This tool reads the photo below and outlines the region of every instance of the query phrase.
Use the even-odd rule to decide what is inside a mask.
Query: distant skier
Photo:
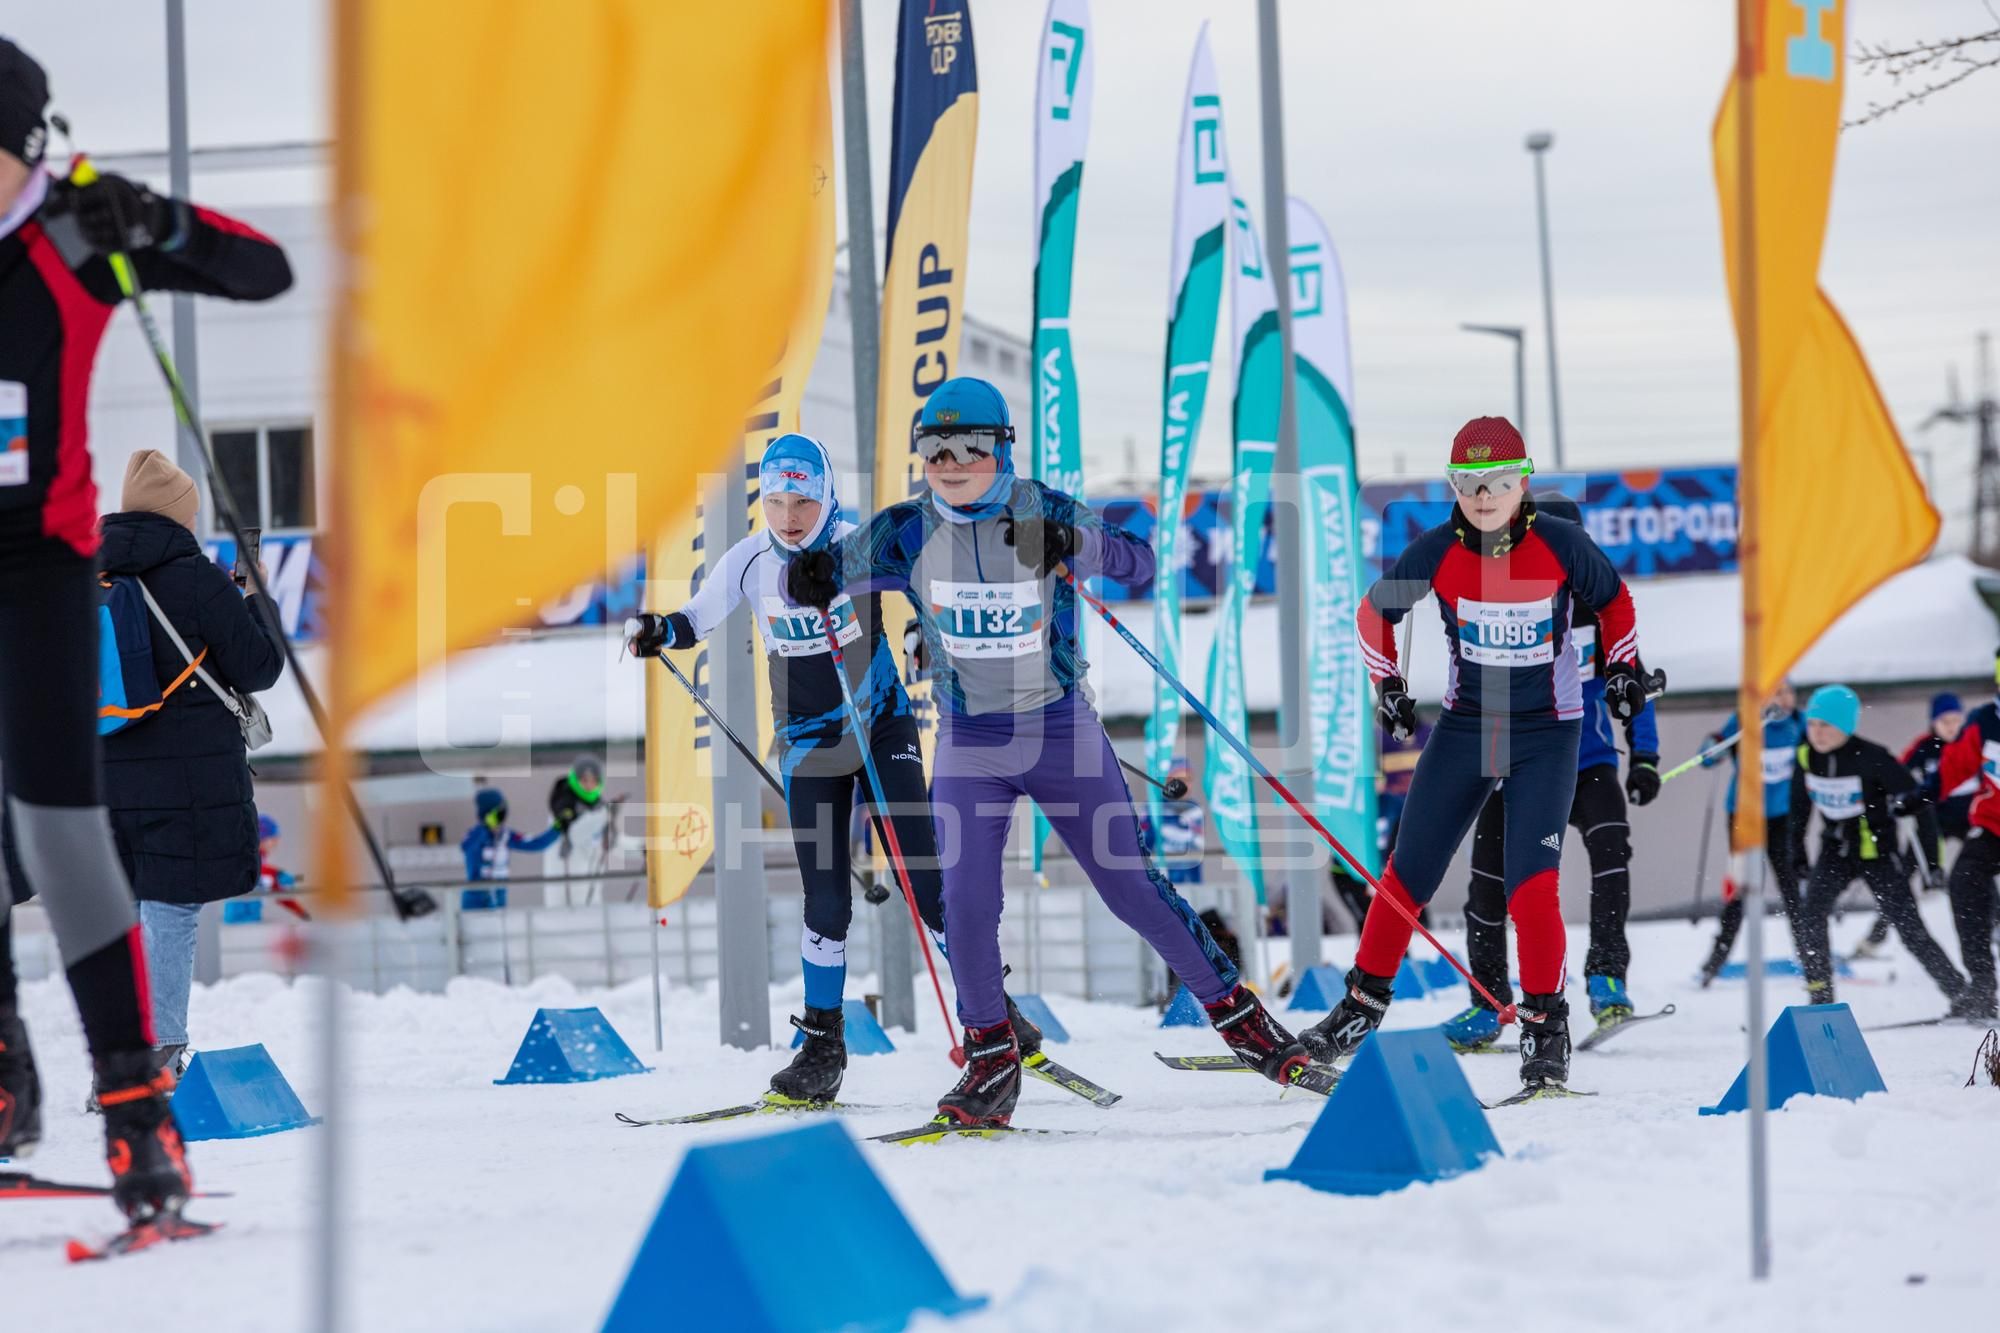
[[[1383,1019],[1393,996],[1392,982],[1413,934],[1412,924],[1384,896],[1413,914],[1433,896],[1457,847],[1497,781],[1505,778],[1504,894],[1517,929],[1521,979],[1521,1078],[1530,1094],[1563,1087],[1569,1073],[1570,1039],[1564,986],[1566,939],[1557,890],[1562,836],[1572,806],[1585,704],[1571,624],[1571,605],[1579,601],[1597,617],[1606,707],[1617,722],[1636,718],[1647,702],[1631,596],[1611,563],[1579,525],[1540,513],[1526,486],[1532,466],[1518,431],[1505,418],[1481,417],[1467,423],[1454,438],[1447,475],[1458,498],[1452,518],[1418,537],[1369,591],[1357,615],[1364,661],[1377,688],[1377,717],[1392,734],[1407,736],[1416,728],[1416,709],[1397,663],[1396,626],[1423,597],[1435,591],[1449,649],[1449,675],[1443,711],[1418,762],[1396,843],[1364,923],[1355,965],[1347,974],[1347,992],[1330,1016],[1301,1035],[1317,1061],[1350,1056]]]
[[[945,942],[936,836],[928,799],[917,724],[886,639],[880,597],[872,594],[812,604],[787,593],[786,573],[856,531],[838,502],[831,457],[818,439],[787,433],[768,445],[758,472],[766,527],[731,546],[681,611],[628,621],[628,647],[638,657],[691,648],[711,635],[743,601],[751,602],[766,649],[781,773],[804,890],[801,954],[805,985],[804,1015],[790,1020],[807,1037],[789,1066],[772,1077],[771,1094],[797,1103],[830,1103],[839,1092],[846,1064],[843,1009],[847,939],[852,919],[850,814],[857,799],[871,806],[862,761],[825,640],[829,622],[837,633],[853,694],[865,717],[871,750],[921,918],[941,949]],[[1006,1007],[1039,1050],[1040,1035],[1005,998]]]
[[[1834,1003],[1834,970],[1827,922],[1838,896],[1857,878],[1863,878],[1887,920],[1950,1001],[1956,1015],[1968,999],[1967,984],[1923,924],[1905,872],[1895,855],[1898,839],[1896,816],[1913,813],[1924,800],[1923,790],[1887,749],[1856,734],[1861,708],[1858,696],[1848,686],[1835,684],[1816,689],[1805,712],[1808,742],[1801,750],[1806,786],[1823,826],[1821,842],[1801,911],[1804,938],[1799,949],[1809,1003]],[[1936,846],[1919,848],[1932,873],[1937,873]]]
[[[1782,680],[1763,707],[1761,730],[1765,854],[1779,891],[1796,949],[1803,952],[1801,880],[1811,868],[1804,838],[1810,813],[1799,752],[1806,735],[1804,716],[1799,712],[1792,682]],[[1710,985],[1728,960],[1746,908],[1734,874],[1728,883],[1737,890],[1722,905],[1717,936],[1699,975],[1702,986]],[[1740,752],[1732,746],[1727,753],[1731,767],[1724,802],[1725,814],[1733,818],[1736,807]],[[1733,711],[1719,730],[1703,738],[1702,751],[1711,751],[1740,732],[1739,720]],[[1712,754],[1702,762],[1705,768],[1723,763],[1722,754]]]
[[[1990,699],[1969,714],[1957,736],[1939,754],[1938,788],[1954,795],[1967,781],[1978,784],[1968,809],[1969,829],[1951,869],[1948,884],[1955,924],[1969,981],[1967,992],[1955,1009],[1963,1017],[1986,1020],[2000,1016],[1996,1008],[1996,972],[1994,954],[1994,878],[2000,867],[2000,703]]]
[[[475,794],[476,821],[461,840],[467,879],[474,882],[500,882],[510,878],[512,852],[542,852],[554,844],[561,831],[553,824],[534,837],[526,837],[508,826],[509,807],[502,791],[486,787]],[[469,911],[505,908],[508,903],[507,888],[463,890],[462,908]]]
[[[116,854],[101,791],[97,736],[97,504],[89,442],[88,408],[96,353],[122,295],[108,256],[125,253],[140,287],[250,300],[269,300],[290,288],[292,274],[281,247],[239,222],[112,174],[81,186],[47,171],[49,84],[44,70],[15,43],[0,37],[0,646],[0,757],[23,897],[38,892],[46,903],[101,1095],[114,1203],[133,1221],[179,1212],[192,1186],[184,1148],[168,1103],[174,1076],[155,1062],[146,969],[130,886]],[[18,1015],[9,919],[15,893],[0,887],[0,1157],[23,1153],[41,1137],[40,1086],[25,1026]]]
[[[1650,700],[1623,725],[1628,761],[1625,782],[1620,786],[1616,735],[1604,699],[1603,664],[1596,617],[1581,601],[1572,600],[1570,625],[1585,709],[1569,823],[1583,838],[1590,863],[1590,941],[1584,967],[1590,1010],[1602,1030],[1634,1016],[1626,979],[1631,954],[1625,927],[1630,908],[1632,851],[1627,805],[1647,806],[1660,792],[1658,727]],[[1466,961],[1482,984],[1503,1004],[1512,1003],[1506,948],[1505,809],[1507,788],[1503,782],[1486,800],[1474,829],[1466,918]],[[1469,1008],[1443,1025],[1446,1037],[1461,1050],[1477,1050],[1498,1040],[1499,1015],[1485,997],[1473,990]],[[1573,499],[1557,494],[1538,498],[1540,514],[1582,525],[1582,514]]]
[[[968,1124],[1006,1124],[1019,1095],[1022,1057],[1002,993],[999,943],[1004,849],[1015,801],[1033,797],[1113,913],[1149,942],[1191,989],[1233,1051],[1268,1077],[1287,1083],[1307,1064],[1305,1052],[1238,980],[1237,970],[1142,846],[1137,814],[1091,697],[1078,641],[1076,592],[1057,570],[1141,583],[1153,573],[1152,549],[1062,493],[1013,473],[1010,413],[1000,392],[986,381],[963,377],[944,381],[926,399],[913,430],[929,493],[889,507],[827,554],[793,561],[787,585],[795,601],[821,606],[858,589],[907,589],[919,611],[939,714],[932,793],[947,858],[944,870],[945,919],[968,1058],[962,1079],[939,1102],[940,1115]]]

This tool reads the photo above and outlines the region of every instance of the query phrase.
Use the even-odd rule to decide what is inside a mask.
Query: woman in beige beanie
[[[192,477],[157,449],[143,449],[131,455],[126,468],[120,507],[122,511],[155,513],[171,519],[192,532],[200,501],[200,492]]]
[[[199,676],[192,676],[152,715],[103,738],[104,786],[117,848],[137,898],[152,983],[154,1038],[164,1060],[179,1062],[188,1041],[186,1023],[199,913],[203,904],[249,892],[255,885],[260,866],[252,780],[238,718]],[[192,478],[158,450],[136,452],[126,467],[121,512],[104,517],[99,564],[106,574],[138,577],[192,654],[219,684],[249,693],[270,688],[279,676],[284,661],[276,608],[260,595],[243,596],[228,574],[205,554],[193,531],[201,496]],[[152,626],[152,657],[163,691],[184,673],[188,662],[157,620]]]

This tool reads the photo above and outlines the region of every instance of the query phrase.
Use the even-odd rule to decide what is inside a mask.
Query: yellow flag
[[[1856,342],[1817,282],[1840,126],[1848,0],[1739,0],[1738,65],[1712,131],[1727,269],[1743,368],[1742,548],[1745,636],[1740,716],[1747,719],[1823,631],[1870,589],[1925,556],[1940,526]],[[1741,772],[1747,777],[1737,806],[1746,837],[1761,838],[1758,727],[1745,725]]]
[[[646,667],[646,726],[647,856],[648,902],[657,909],[680,899],[712,854],[714,843],[711,744],[727,742],[700,711],[685,687],[663,666],[649,663]],[[675,521],[648,552],[647,609],[666,613],[680,608],[693,593],[701,566],[700,511],[697,507]],[[695,687],[706,689],[711,658],[706,642],[690,654],[674,654],[674,663]]]
[[[489,640],[539,602],[606,569],[606,478],[638,475],[637,528],[655,533],[693,504],[692,478],[738,447],[746,415],[810,292],[811,178],[826,132],[826,9],[820,0],[749,6],[658,4],[652,0],[498,1],[472,6],[349,0],[339,6],[336,214],[347,267],[335,343],[337,505],[332,556],[337,697],[349,716],[454,651]]]
[[[328,775],[339,776],[344,730],[358,713],[455,651],[491,640],[553,595],[606,571],[618,532],[657,533],[694,506],[695,480],[739,450],[746,415],[809,295],[813,153],[826,139],[826,0],[747,6],[623,0],[494,0],[474,6],[343,0],[336,7],[335,227],[341,276],[332,340],[335,507],[328,543],[333,716]]]

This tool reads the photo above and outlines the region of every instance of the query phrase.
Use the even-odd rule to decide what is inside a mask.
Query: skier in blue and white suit
[[[783,570],[801,552],[822,551],[856,529],[841,513],[830,456],[819,440],[787,433],[768,445],[760,467],[761,502],[767,527],[730,547],[680,611],[627,621],[628,646],[636,656],[693,648],[747,600],[753,610],[768,658],[778,758],[804,890],[802,943],[806,1014],[792,1020],[807,1036],[791,1066],[772,1077],[772,1091],[782,1098],[806,1102],[830,1102],[838,1092],[846,1058],[842,1017],[846,941],[852,917],[850,818],[856,799],[869,800],[861,756],[826,641],[829,621],[840,643],[851,690],[866,721],[868,741],[921,917],[941,948],[943,925],[938,858],[917,725],[884,635],[879,595],[835,598],[826,613],[791,601],[784,589]]]

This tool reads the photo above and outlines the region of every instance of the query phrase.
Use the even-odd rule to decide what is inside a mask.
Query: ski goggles
[[[934,463],[948,459],[963,466],[969,466],[997,454],[999,445],[1014,440],[1014,433],[1011,427],[962,427],[943,428],[931,427],[918,430],[914,437],[915,448],[925,463]]]
[[[760,469],[760,485],[764,494],[796,494],[816,502],[823,502],[828,490],[826,475],[817,465],[801,459],[787,458],[779,460],[767,460]]]
[[[1478,467],[1452,466],[1448,468],[1447,477],[1455,492],[1462,497],[1471,498],[1483,492],[1496,496],[1511,494],[1517,488],[1525,484],[1527,476],[1532,472],[1532,464],[1524,460],[1492,466]]]

